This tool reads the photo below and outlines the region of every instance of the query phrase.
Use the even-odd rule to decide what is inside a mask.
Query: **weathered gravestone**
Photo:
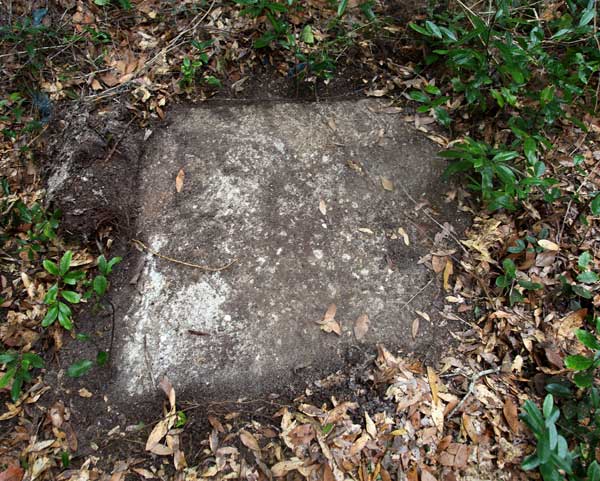
[[[458,218],[456,207],[446,202],[447,187],[440,178],[446,163],[436,156],[437,146],[402,121],[399,112],[380,102],[367,100],[321,104],[305,103],[234,104],[189,108],[173,112],[168,126],[155,131],[148,141],[142,163],[138,236],[151,250],[180,261],[214,267],[235,263],[218,272],[208,272],[145,253],[146,260],[128,311],[117,324],[119,384],[130,395],[153,392],[158,378],[167,374],[178,389],[204,389],[225,397],[277,391],[307,375],[323,374],[344,365],[348,349],[362,348],[372,353],[376,342],[426,355],[440,353],[450,337],[438,313],[443,295],[438,279],[419,260],[430,252],[443,222]],[[337,306],[336,318],[342,335],[322,330],[319,324],[331,303]],[[356,320],[366,313],[369,325],[361,321],[359,341],[353,331]],[[415,332],[416,309],[430,315],[431,322],[422,317]],[[441,224],[433,223],[425,211],[433,213]]]

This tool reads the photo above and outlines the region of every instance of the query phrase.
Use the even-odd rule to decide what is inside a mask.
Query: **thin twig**
[[[469,385],[468,390],[461,400],[445,418],[449,419],[462,407],[469,396],[473,394],[476,384],[479,379],[488,375],[497,373],[501,370],[499,367],[478,372],[472,377]]]
[[[139,246],[151,254],[162,259],[178,264],[186,266],[200,269],[205,271],[214,272],[219,272],[227,269],[237,262],[238,259],[234,259],[227,264],[219,267],[204,266],[179,260],[163,255],[158,252],[153,250],[146,245],[142,242],[136,239],[132,239],[133,243]]]
[[[425,210],[426,209],[420,209],[424,214],[428,218],[443,230],[447,231],[450,238],[452,238],[458,246],[462,249],[464,253],[468,255],[469,253],[468,251],[457,237],[455,236],[438,221]],[[404,193],[415,205],[418,209],[419,205],[418,202],[414,199],[404,186],[404,185],[400,183],[400,186]]]
[[[152,369],[152,363],[148,352],[147,343],[147,337],[148,336],[144,335],[143,348],[144,346],[144,355],[146,366],[151,383],[151,384],[154,389],[157,385],[157,384],[154,377]]]
[[[417,297],[432,283],[435,278],[431,278],[428,283],[424,286],[406,302],[404,303],[400,309],[401,310],[402,310],[408,306],[409,306],[412,301]]]
[[[126,134],[131,124],[135,119],[135,117],[133,117],[127,124],[119,137],[115,142],[113,146],[105,158],[104,161],[105,164],[109,162],[116,151],[121,141],[122,141]]]
[[[108,303],[111,307],[111,332],[109,349],[108,358],[108,365],[110,366],[111,364],[113,351],[115,331],[115,308],[113,303],[109,300],[107,300]]]

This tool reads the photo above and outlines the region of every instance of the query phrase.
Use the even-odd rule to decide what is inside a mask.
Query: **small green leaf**
[[[593,215],[600,215],[600,195],[597,194],[592,201],[590,205],[590,208]]]
[[[0,376],[0,389],[6,387],[10,381],[14,376],[16,372],[17,368],[16,366],[9,368],[6,372],[1,378]]]
[[[498,153],[494,156],[492,160],[493,162],[497,162],[504,163],[515,158],[519,155],[517,152],[513,151],[503,151]]]
[[[180,428],[184,426],[187,422],[187,417],[184,411],[177,411],[177,416],[176,420],[175,425],[176,428]]]
[[[108,264],[104,255],[100,255],[98,258],[98,267],[101,273],[105,275],[107,275],[111,272],[109,272]]]
[[[589,371],[581,371],[583,372],[578,372],[574,375],[573,380],[576,385],[580,388],[588,388],[592,386],[594,379],[593,372]]]
[[[537,159],[537,145],[534,139],[529,136],[524,142],[523,146],[525,155],[530,164],[534,163]]]
[[[421,91],[415,90],[414,90],[409,93],[409,97],[413,100],[422,103],[426,103],[430,101],[430,97],[425,93]]]
[[[99,351],[97,355],[96,362],[98,366],[103,366],[107,363],[108,359],[108,353],[105,351]]]
[[[543,285],[541,284],[526,280],[519,280],[518,283],[520,286],[528,290],[538,290],[543,288]]]
[[[578,267],[582,270],[586,269],[592,260],[592,256],[589,252],[585,251],[578,257]]]
[[[68,368],[67,373],[69,377],[76,378],[80,377],[90,371],[94,364],[92,361],[85,359],[77,362],[73,364]]]
[[[426,29],[431,32],[431,34],[437,38],[442,38],[442,35],[441,31],[438,26],[434,23],[428,20],[425,23]]]
[[[452,122],[452,120],[446,109],[445,109],[441,107],[435,107],[434,110],[435,116],[439,123],[446,127],[449,127]]]
[[[592,292],[585,288],[576,284],[571,286],[575,294],[586,299],[591,299],[593,296]]]
[[[595,350],[600,350],[600,343],[596,337],[591,332],[581,329],[577,329],[575,332],[578,339],[582,344],[590,349]]]
[[[18,353],[14,351],[8,351],[1,354],[0,355],[0,364],[7,364],[12,362],[18,358]]]
[[[540,465],[540,461],[536,454],[535,453],[526,457],[525,457],[521,465],[522,469],[525,471],[527,471],[535,469]]]
[[[37,368],[41,368],[44,366],[44,362],[42,358],[38,355],[37,354],[28,352],[29,353],[24,353],[22,356],[23,360],[28,362],[31,366]]]
[[[72,304],[76,304],[80,302],[81,298],[80,294],[76,292],[72,291],[62,291],[61,294],[63,298],[67,301]]]
[[[432,95],[441,95],[441,91],[437,86],[428,84],[424,88],[425,92]]]
[[[587,475],[588,476],[587,481],[600,481],[600,466],[597,461],[593,461],[593,463],[592,463],[588,466]]]
[[[547,394],[544,400],[542,408],[543,416],[546,418],[550,417],[551,414],[554,406],[554,400],[552,394]]]
[[[58,284],[53,284],[47,292],[44,298],[44,303],[47,304],[51,304],[55,303],[57,298],[58,292]]]
[[[314,42],[314,37],[311,26],[310,25],[306,25],[303,29],[302,31],[301,38],[302,41],[308,44],[313,44]]]
[[[60,276],[64,276],[68,271],[70,267],[72,258],[72,250],[71,252],[70,250],[65,252],[60,261],[59,272]]]
[[[68,452],[64,451],[61,454],[61,459],[62,467],[65,469],[69,468],[70,464],[70,456]]]
[[[432,35],[428,30],[421,26],[411,22],[412,23],[409,23],[410,28],[411,28],[417,32],[428,37],[431,37]]]
[[[507,277],[507,278],[511,279],[515,278],[516,274],[516,266],[514,262],[509,258],[505,258],[503,261],[503,265],[504,271]]]
[[[593,363],[593,359],[580,355],[572,355],[566,357],[565,362],[565,366],[570,369],[577,371],[581,371],[589,369]]]
[[[340,0],[338,4],[337,13],[337,17],[342,17],[347,7],[348,1],[349,0]]]
[[[585,26],[591,22],[595,15],[595,11],[593,7],[585,9],[581,18],[578,26],[580,27]]]
[[[15,402],[18,400],[21,393],[24,379],[23,373],[21,371],[17,371],[13,378],[13,382],[11,388],[11,399]]]
[[[114,266],[122,261],[122,257],[117,256],[108,261],[109,275],[112,271],[112,269]]]
[[[78,270],[80,271],[72,271],[67,273],[62,279],[65,284],[72,285],[76,285],[76,283],[80,280],[84,278],[85,274],[85,272]]]
[[[540,101],[544,104],[551,102],[554,97],[554,85],[550,85],[545,88],[544,88],[540,94]]]
[[[100,296],[104,295],[106,291],[108,283],[106,277],[103,275],[99,275],[94,278],[93,283],[93,288],[97,295]]]
[[[59,269],[57,265],[52,261],[47,259],[43,261],[43,266],[46,271],[55,276],[59,276]]]
[[[597,274],[591,271],[581,272],[577,277],[577,281],[580,282],[587,284],[592,284],[597,282],[599,278]]]
[[[221,81],[217,78],[216,77],[207,75],[208,76],[203,77],[203,81],[208,85],[212,87],[219,88],[222,86]],[[109,266],[109,268],[109,273],[111,270]],[[109,265],[110,267],[110,262]]]
[[[42,321],[41,325],[43,326],[41,327],[47,327],[54,323],[58,316],[59,311],[58,306],[58,304],[53,304],[48,310],[46,315]]]
[[[64,328],[69,331],[72,330],[73,326],[73,321],[72,323],[71,315],[63,308],[62,307],[64,306],[68,308],[68,306],[60,301],[59,306],[58,320],[60,325]]]
[[[332,423],[327,423],[329,424],[325,424],[321,429],[322,433],[326,436],[331,432],[334,426]]]

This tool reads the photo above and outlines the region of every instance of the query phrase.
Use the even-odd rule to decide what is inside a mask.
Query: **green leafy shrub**
[[[73,290],[69,290],[66,286],[74,286],[85,277],[85,273],[80,270],[70,270],[72,258],[72,251],[67,251],[62,257],[58,265],[54,262],[47,259],[43,261],[43,268],[50,274],[55,277],[56,281],[47,292],[44,298],[44,303],[48,305],[48,310],[42,322],[42,327],[47,327],[51,325],[58,319],[59,324],[68,331],[73,329],[72,311],[69,304],[78,304],[81,299],[81,295]]]
[[[539,4],[534,2],[514,2],[510,0],[495,0],[495,12],[478,15],[469,9],[452,14],[447,12],[420,24],[410,23],[411,27],[423,37],[428,47],[425,64],[442,63],[449,75],[446,84],[409,93],[410,97],[421,104],[419,111],[430,111],[443,126],[450,126],[457,113],[473,116],[482,115],[493,116],[494,122],[503,122],[511,133],[504,145],[490,145],[489,140],[467,137],[442,155],[453,160],[448,174],[467,173],[470,188],[480,193],[483,202],[492,210],[503,208],[513,210],[534,194],[539,194],[547,201],[555,200],[560,194],[555,185],[557,181],[548,176],[543,158],[545,150],[552,147],[546,133],[560,121],[584,127],[571,112],[585,112],[595,95],[594,74],[600,69],[600,51],[597,46],[593,23],[596,13],[595,0],[567,2],[565,13],[549,21],[542,20],[536,14]],[[448,107],[458,105],[455,112]]]
[[[538,469],[544,481],[556,481],[566,479],[570,481],[590,480],[600,480],[600,466],[596,460],[596,453],[600,446],[600,391],[595,384],[596,374],[600,364],[600,341],[598,337],[600,330],[600,319],[596,318],[592,321],[595,325],[595,333],[582,329],[576,331],[577,338],[589,351],[588,355],[579,354],[567,356],[565,360],[565,366],[574,372],[572,379],[557,378],[545,387],[549,393],[544,400],[542,412],[530,401],[526,401],[521,417],[532,431],[536,440],[536,451],[523,461],[523,468],[527,470]]]
[[[35,368],[43,368],[44,364],[43,359],[38,355],[29,352],[21,354],[15,351],[7,351],[0,354],[0,365],[4,365],[6,369],[4,375],[0,377],[0,389],[7,387],[10,382],[12,382],[10,393],[13,401],[17,401],[22,391],[22,387],[24,383],[30,381],[32,377],[30,371]]]

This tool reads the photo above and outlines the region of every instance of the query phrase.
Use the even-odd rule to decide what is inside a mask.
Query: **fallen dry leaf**
[[[79,396],[83,397],[84,398],[89,398],[93,396],[93,395],[89,390],[85,388],[81,388],[78,392]]]
[[[365,419],[366,429],[367,433],[371,436],[372,440],[377,438],[377,429],[375,424],[371,417],[369,416],[368,412],[365,411]]]
[[[155,448],[159,445],[159,443],[166,435],[169,429],[168,425],[169,419],[163,419],[156,424],[149,436],[146,443],[145,449],[148,451],[155,452]]]
[[[185,177],[185,173],[183,169],[180,169],[177,175],[175,180],[176,190],[178,193],[182,191]]]
[[[402,236],[404,244],[407,246],[411,245],[410,244],[409,236],[408,235],[404,228],[400,227],[398,229],[398,234],[400,234]]]
[[[255,452],[260,452],[260,447],[258,442],[254,435],[246,431],[240,431],[240,439],[244,445],[250,449]]]
[[[334,319],[335,315],[337,309],[335,304],[331,304],[328,308],[325,314],[323,319],[320,321],[316,321],[321,327],[323,331],[328,333],[333,332],[339,336],[341,335],[341,327],[339,323]]]
[[[360,340],[364,338],[369,328],[370,322],[369,318],[367,314],[363,314],[357,318],[354,325],[354,333],[357,340]]]
[[[385,177],[381,177],[381,182],[384,189],[388,191],[393,191],[394,189],[394,185],[392,181]]]
[[[507,397],[504,404],[503,409],[503,413],[508,425],[513,433],[517,434],[520,428],[519,425],[518,413],[518,409],[516,405],[510,397]]]
[[[0,481],[21,481],[25,473],[23,469],[17,465],[10,464],[4,471],[0,472]]]
[[[319,205],[319,209],[322,214],[322,215],[326,216],[327,212],[327,207],[325,201],[322,199],[320,199]]]
[[[416,339],[418,333],[420,321],[418,317],[417,317],[413,320],[412,325],[411,332],[413,339]]]
[[[546,239],[540,239],[542,240],[538,240],[538,245],[539,245],[544,249],[550,251],[559,251],[560,249],[559,245],[553,242]]]
[[[443,286],[446,291],[449,291],[451,288],[449,281],[450,277],[453,273],[453,266],[452,261],[448,258],[446,262],[443,274]]]
[[[437,481],[437,478],[427,470],[422,470],[421,475],[421,481]]]

